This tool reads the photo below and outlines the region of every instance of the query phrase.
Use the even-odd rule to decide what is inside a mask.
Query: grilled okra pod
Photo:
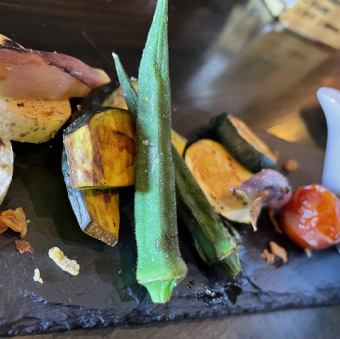
[[[172,147],[173,156],[176,174],[176,189],[177,207],[178,213],[194,239],[196,248],[203,260],[209,264],[219,262],[225,265],[231,275],[236,276],[241,270],[237,245],[233,238],[225,228],[219,217],[210,204],[182,158],[179,155],[174,147]],[[121,63],[119,58],[115,57],[116,70],[128,104],[129,109],[132,113],[138,110],[134,105],[138,100],[138,96],[131,83]]]
[[[178,210],[195,241],[196,247],[203,259],[208,263],[220,262],[225,265],[233,276],[237,275],[240,270],[240,265],[237,245],[235,241],[225,228],[219,217],[212,208],[184,162],[173,146],[172,151],[176,172],[176,186]],[[140,90],[141,86],[141,73],[139,77],[139,88],[138,95],[133,88],[125,71],[118,57],[114,57],[116,68],[120,82],[126,97],[129,109],[133,113],[138,110],[135,106],[135,102],[139,102],[138,111],[138,115],[151,109],[147,107],[154,102],[152,98],[165,89],[159,85],[155,87],[150,86],[150,74],[156,76],[160,80],[163,78],[154,70],[146,71],[143,77],[145,89],[144,99],[140,98],[141,94]],[[141,168],[145,168],[146,155],[155,154],[156,150],[155,148],[150,152],[155,145],[142,129],[143,126],[154,126],[154,118],[148,113],[142,117],[142,124],[137,116],[137,132],[140,128],[142,139],[138,138],[138,143],[141,143],[144,151],[142,154],[144,161],[143,167],[138,162],[137,180],[140,179],[140,175],[144,175],[143,180],[148,181],[145,177],[149,172],[147,167],[142,173]],[[147,256],[148,250],[143,258],[139,257],[137,272],[137,279],[141,282],[141,263],[147,264],[150,260]],[[169,80],[164,81],[164,78],[162,84],[167,87],[166,93],[168,102],[166,106],[170,108],[170,97]],[[141,235],[140,229],[147,233],[146,224],[142,227],[136,225],[136,236]],[[141,191],[136,190],[136,204],[142,197]],[[158,72],[163,69],[169,67],[163,63],[159,65]],[[140,208],[135,212],[136,216],[144,211]],[[143,251],[140,245],[138,253]],[[156,32],[151,36],[155,39]],[[144,235],[141,239],[148,239]],[[157,105],[163,104],[156,101]],[[175,221],[170,224],[175,226]],[[170,121],[166,122],[170,127]],[[152,296],[152,292],[149,287],[149,291]],[[156,47],[161,48],[161,44]],[[136,159],[141,161],[141,157]],[[153,205],[152,201],[148,202]],[[166,131],[170,131],[169,127]],[[148,164],[152,166],[152,162]],[[173,192],[169,193],[173,196]],[[140,70],[142,70],[142,63]]]
[[[176,190],[178,205],[178,209],[179,215],[184,223],[188,228],[194,239],[196,248],[203,260],[209,264],[219,262],[227,266],[229,272],[232,276],[236,276],[240,271],[240,266],[237,243],[224,226],[219,216],[214,210],[185,163],[174,148],[173,155],[176,172]]]
[[[146,287],[154,303],[163,303],[168,301],[176,284],[186,276],[187,268],[181,256],[178,243],[175,186],[175,176],[171,145],[171,112],[170,85],[168,61],[167,18],[168,2],[164,0],[158,0],[153,22],[150,29],[140,65],[138,82],[139,86],[137,100],[137,110],[135,109],[136,95],[117,56],[115,62],[120,81],[125,93],[129,97],[127,101],[132,114],[136,111],[137,141],[135,203],[135,221],[137,248],[137,281]]]
[[[196,249],[204,261],[209,264],[219,262],[225,265],[231,275],[236,276],[241,270],[239,256],[235,241],[225,228],[219,217],[210,204],[182,158],[173,146],[173,157],[175,166],[177,209],[179,215],[193,237],[195,242]],[[120,80],[127,99],[132,95],[136,96],[134,100],[126,100],[131,103],[137,102],[137,94],[134,90],[124,69],[119,59],[115,59],[117,72],[120,78],[126,81]],[[128,104],[129,110],[133,111],[132,107]]]

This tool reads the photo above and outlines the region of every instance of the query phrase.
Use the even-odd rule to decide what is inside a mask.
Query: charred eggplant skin
[[[78,118],[74,121],[66,128],[65,128],[63,133],[64,137],[72,133],[81,127],[89,123],[89,122],[93,116],[101,112],[104,112],[109,109],[113,109],[115,107],[107,106],[101,106],[93,105],[90,109],[81,112],[79,118]]]
[[[69,167],[65,150],[63,150],[62,157],[62,171],[70,203],[79,225],[82,231],[91,236],[113,247],[118,241],[119,224],[120,220],[119,209],[119,197],[118,192],[110,190],[101,190],[91,189],[84,191],[76,189],[72,187]]]
[[[84,231],[89,224],[90,224],[91,220],[90,216],[87,210],[86,204],[83,192],[80,190],[72,188],[69,166],[67,160],[67,156],[65,150],[63,150],[62,155],[62,171],[67,191],[70,202],[73,210],[76,216],[80,228]]]
[[[235,158],[243,165],[251,171],[255,173],[265,168],[276,168],[276,160],[274,155],[266,144],[257,136],[250,129],[243,121],[227,113],[222,113],[211,119],[209,125],[211,131],[215,138],[226,147]],[[248,135],[252,134],[252,142],[248,141],[241,133],[241,127]],[[237,127],[235,126],[235,122],[239,122],[241,126]],[[258,149],[265,149],[265,153],[264,151]]]

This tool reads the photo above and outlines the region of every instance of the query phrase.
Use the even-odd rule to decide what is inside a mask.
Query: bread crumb
[[[33,280],[40,283],[41,284],[43,284],[43,279],[41,277],[40,270],[37,268],[35,268],[33,278]]]
[[[275,260],[275,256],[271,253],[267,250],[269,249],[265,249],[260,256],[264,258],[266,262],[270,264],[274,264]]]
[[[266,249],[262,252],[261,257],[263,257],[266,261],[266,262],[270,264],[274,264],[277,258],[281,260],[284,264],[288,262],[288,257],[286,249],[280,246],[272,240],[269,244],[269,246],[270,250]]]
[[[17,250],[18,250],[20,254],[29,253],[34,253],[34,251],[31,245],[28,241],[24,240],[15,240],[14,242]]]
[[[285,248],[280,246],[276,243],[273,241],[271,241],[269,245],[272,253],[276,257],[280,258],[283,262],[283,263],[287,263],[288,262],[288,258],[286,249]]]
[[[64,271],[74,276],[78,276],[80,269],[80,267],[76,260],[72,260],[66,257],[63,251],[57,247],[52,247],[54,248],[49,249],[48,256],[54,261],[56,265],[62,269]]]

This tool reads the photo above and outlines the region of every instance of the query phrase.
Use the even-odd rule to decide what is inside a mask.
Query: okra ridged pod
[[[176,284],[186,276],[187,268],[180,254],[178,242],[175,185],[175,174],[172,156],[171,137],[171,108],[167,30],[167,18],[168,2],[164,0],[158,0],[156,9],[143,54],[139,71],[138,105],[136,118],[137,134],[136,176],[135,191],[135,221],[137,248],[137,281],[146,287],[154,303],[163,303],[168,301]]]
[[[230,274],[235,277],[240,271],[240,266],[237,243],[224,226],[219,216],[214,210],[185,163],[184,159],[180,157],[176,150],[173,148],[173,156],[176,172],[176,190],[179,214],[182,220],[194,238],[196,248],[201,257],[206,263],[211,264],[219,262],[226,265]]]

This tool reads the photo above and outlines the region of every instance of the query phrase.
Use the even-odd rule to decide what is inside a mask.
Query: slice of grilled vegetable
[[[277,159],[274,154],[264,142],[240,119],[230,114],[222,113],[210,121],[210,126],[218,141],[222,143],[239,162],[248,169],[253,172],[257,172],[264,168],[275,168]]]
[[[72,187],[68,163],[65,151],[63,151],[62,160],[62,169],[70,203],[75,214],[79,225],[83,232],[113,247],[118,242],[118,236],[120,219],[119,208],[119,195],[118,191],[112,190],[104,190],[90,189],[82,191]]]
[[[64,143],[70,168],[70,174],[73,188],[82,189],[92,188],[102,189],[134,185],[134,162],[136,150],[135,139],[135,123],[128,111],[120,109],[108,107],[104,107],[86,112],[79,118],[72,123],[64,132]]]
[[[104,100],[103,105],[104,106],[110,106],[128,110],[128,106],[125,98],[124,95],[122,87],[118,87]],[[133,88],[137,91],[138,89],[138,84],[137,80],[132,79],[131,82]]]
[[[196,248],[199,254],[204,261],[209,264],[213,264],[219,262],[226,265],[231,275],[236,276],[241,270],[237,243],[224,226],[222,220],[214,210],[186,165],[182,157],[180,157],[177,151],[173,149],[173,156],[175,167],[177,205],[178,213],[180,217],[193,236]]]
[[[121,87],[119,87],[113,91],[103,102],[103,106],[110,106],[118,108],[127,109],[129,109],[128,108],[124,95],[123,91]],[[171,135],[172,139],[172,143],[175,147],[179,154],[182,156],[184,152],[187,143],[187,139],[182,136],[175,131],[173,129]],[[139,89],[138,88],[138,82],[135,80],[131,80],[132,85],[135,90]]]
[[[202,139],[188,147],[185,154],[185,160],[190,170],[211,204],[218,213],[230,220],[242,223],[250,223],[250,209],[248,203],[241,197],[235,194],[232,189],[238,186],[244,181],[251,177],[252,174],[233,158],[222,145],[214,141],[206,139]]]
[[[0,139],[0,204],[1,204],[8,190],[10,184],[12,180],[13,170],[13,160],[14,160],[12,147],[10,141],[6,140]]]
[[[41,99],[62,100],[74,97],[84,97],[93,89],[110,82],[108,75],[102,70],[90,67],[78,59],[61,53],[53,52],[36,51],[31,49],[27,49],[5,36],[0,34],[0,95],[6,97],[33,99]]]
[[[0,33],[0,137],[5,139],[23,142],[40,143],[48,140],[54,136],[71,115],[71,110],[68,98],[83,97],[93,89],[108,83],[110,79],[104,71],[89,66],[74,57],[54,52],[35,51],[31,49],[27,49]]]
[[[187,143],[187,139],[182,136],[175,131],[173,129],[171,133],[172,143],[173,145],[176,149],[180,156],[183,156]]]
[[[9,97],[0,97],[0,136],[3,138],[22,142],[39,143],[47,141],[56,134],[56,133],[68,119],[71,114],[71,108],[68,100],[63,100],[59,101],[39,99],[17,99]]]

